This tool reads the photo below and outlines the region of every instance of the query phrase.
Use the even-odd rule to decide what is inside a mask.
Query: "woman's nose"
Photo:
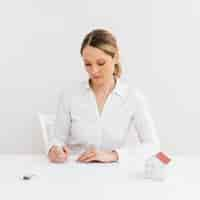
[[[94,75],[98,73],[99,71],[100,70],[96,67],[93,67],[91,71],[92,74]]]

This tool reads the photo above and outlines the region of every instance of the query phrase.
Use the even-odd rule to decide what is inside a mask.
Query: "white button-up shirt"
[[[55,125],[54,137],[50,140],[48,149],[53,145],[62,145],[66,144],[70,147],[72,152],[78,149],[79,151],[91,146],[104,150],[116,150],[119,156],[119,160],[122,159],[124,154],[127,154],[133,157],[137,155],[146,158],[156,153],[160,150],[160,144],[152,118],[150,114],[147,102],[143,94],[136,88],[131,88],[126,80],[122,80],[121,78],[117,80],[116,85],[107,98],[102,111],[101,114],[99,113],[95,95],[89,85],[89,81],[84,81],[73,84],[70,87],[63,89],[60,95],[57,109]]]

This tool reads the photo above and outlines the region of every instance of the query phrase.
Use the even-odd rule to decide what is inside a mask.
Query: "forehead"
[[[98,60],[102,59],[106,60],[111,59],[111,56],[110,56],[103,51],[97,48],[87,45],[83,50],[82,54],[82,58],[83,56],[84,60],[86,60],[90,61],[100,59]]]

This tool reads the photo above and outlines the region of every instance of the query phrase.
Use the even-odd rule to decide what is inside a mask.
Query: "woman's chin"
[[[95,84],[100,85],[104,83],[104,79],[102,78],[92,78],[92,82]]]

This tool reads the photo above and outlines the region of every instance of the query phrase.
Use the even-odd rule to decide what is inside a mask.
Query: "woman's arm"
[[[66,97],[65,90],[63,90],[60,94],[58,100],[56,115],[55,125],[53,128],[53,132],[52,137],[49,138],[48,148],[47,153],[48,153],[52,146],[58,146],[62,147],[66,144],[69,134],[70,125],[71,121],[69,107],[69,97],[71,96]]]
[[[145,97],[144,96],[139,90],[137,90],[134,96],[135,100],[135,111],[129,128],[129,132],[126,136],[124,140],[124,145],[122,148],[116,149],[119,159],[120,160],[127,156],[132,157],[138,157],[142,159],[145,159],[155,154],[159,151],[160,151],[160,142],[157,135],[155,125],[149,110],[149,107]],[[129,134],[133,134],[132,129],[134,125],[134,127],[137,133],[140,143],[133,147],[128,147],[126,144],[127,136]]]

